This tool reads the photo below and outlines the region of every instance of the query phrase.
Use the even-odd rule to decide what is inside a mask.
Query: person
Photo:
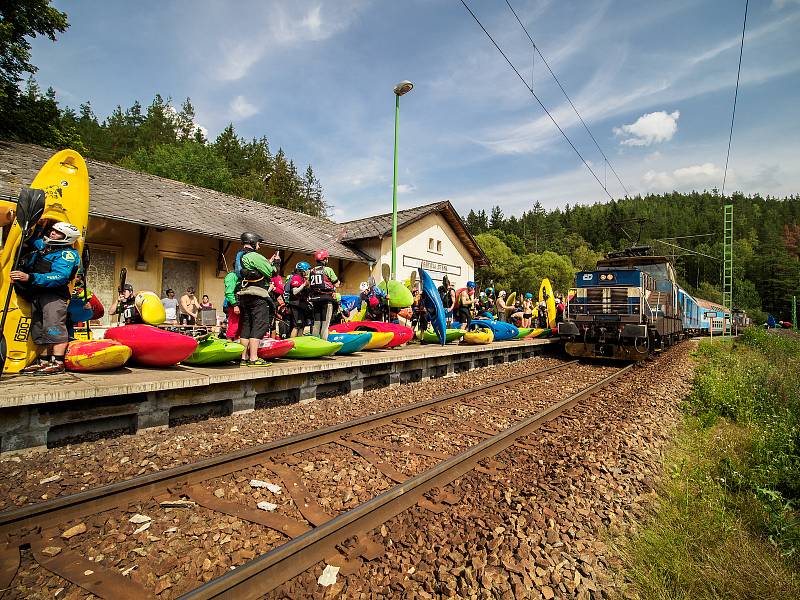
[[[76,339],[75,328],[86,328],[86,321],[101,319],[105,313],[105,308],[97,295],[88,290],[83,269],[80,269],[76,275],[71,298],[68,305],[68,313],[67,326],[70,341]]]
[[[337,286],[338,279],[334,271],[328,266],[329,254],[327,250],[320,249],[315,252],[316,265],[308,274],[309,286],[309,299],[311,303],[313,323],[312,328],[312,335],[327,340],[329,326],[332,314],[335,290]]]
[[[224,278],[224,295],[223,310],[226,316],[227,322],[225,335],[227,339],[232,340],[239,339],[240,309],[238,305],[239,279],[234,271],[229,271]]]
[[[308,299],[308,293],[309,283],[307,278],[311,268],[310,264],[305,261],[300,261],[296,265],[293,273],[284,286],[284,299],[289,309],[290,337],[297,337],[304,334],[306,324],[309,319],[310,313],[310,305]]]
[[[282,338],[286,337],[286,325],[284,318],[288,316],[288,311],[284,301],[285,283],[281,274],[282,260],[280,256],[280,252],[276,251],[270,259],[274,272],[270,280],[270,294],[271,308],[275,323],[270,325],[270,331],[274,331]]]
[[[474,295],[476,284],[472,281],[468,281],[466,287],[458,290],[456,300],[454,316],[454,320],[460,321],[460,328],[464,330],[468,329],[471,318],[472,309],[475,301]]]
[[[448,328],[453,321],[453,314],[456,301],[456,293],[454,287],[447,276],[445,274],[442,279],[442,285],[437,288],[444,308],[446,312],[445,318]]]
[[[173,289],[170,288],[166,290],[166,296],[160,300],[164,308],[166,317],[164,322],[167,324],[173,325],[177,324],[177,301],[175,298],[175,293]]]
[[[547,320],[548,322],[547,313],[547,308],[545,300],[541,300],[538,304],[538,310],[539,328],[547,328]]]
[[[501,290],[498,295],[495,305],[496,309],[496,318],[498,321],[505,322],[507,321],[506,290]]]
[[[110,310],[110,314],[114,314],[118,315],[118,323],[120,320],[125,324],[142,324],[143,321],[135,305],[135,297],[134,288],[131,283],[126,283],[123,288],[118,297],[113,303]]]
[[[184,295],[180,299],[178,309],[179,307],[179,324],[192,326],[196,324],[197,313],[200,307],[196,297],[194,288],[190,286],[187,287]]]
[[[246,232],[241,235],[242,248],[237,252],[234,263],[234,270],[240,283],[238,303],[240,310],[240,342],[246,349],[241,365],[251,367],[262,367],[271,364],[258,357],[257,353],[261,340],[269,331],[271,320],[269,295],[272,287],[270,280],[274,273],[274,266],[258,251],[263,240],[258,234]]]
[[[20,371],[25,374],[46,375],[65,373],[64,360],[69,339],[67,324],[67,309],[71,294],[69,286],[80,267],[80,256],[73,246],[80,238],[80,229],[67,222],[55,222],[34,238],[32,245],[33,251],[26,256],[18,269],[10,272],[9,277],[14,283],[18,295],[31,302],[31,315],[30,334],[40,353],[38,360]]]
[[[564,319],[564,314],[566,306],[564,302],[563,297],[557,297],[556,302],[556,323],[562,322]]]
[[[531,318],[532,320],[533,306],[533,294],[529,292],[525,294],[524,299],[522,307],[522,327],[526,328],[530,328],[532,325]]]
[[[203,295],[199,307],[201,309],[211,309],[213,308],[213,304],[211,303],[208,295]]]

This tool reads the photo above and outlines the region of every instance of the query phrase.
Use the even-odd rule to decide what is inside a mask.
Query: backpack
[[[332,298],[335,288],[335,287],[328,276],[323,266],[316,266],[310,271],[309,280],[310,283],[309,288],[310,296],[313,298]]]

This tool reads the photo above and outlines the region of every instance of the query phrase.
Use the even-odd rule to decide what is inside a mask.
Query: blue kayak
[[[470,327],[475,326],[485,327],[491,329],[494,335],[494,341],[503,341],[515,339],[519,334],[519,329],[515,326],[509,323],[487,319],[474,319],[470,321]]]
[[[437,287],[426,271],[420,266],[418,270],[422,287],[421,299],[420,300],[428,315],[431,325],[439,340],[440,344],[444,346],[446,342],[446,321],[445,316],[446,312],[443,306]]]
[[[356,333],[329,333],[328,338],[328,342],[339,342],[343,344],[341,348],[335,353],[338,355],[350,354],[362,350],[370,341],[372,337],[372,332],[360,332]]]

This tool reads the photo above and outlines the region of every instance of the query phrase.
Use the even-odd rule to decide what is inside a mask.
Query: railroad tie
[[[408,476],[398,471],[391,465],[382,460],[376,453],[361,445],[344,439],[336,440],[337,444],[350,449],[357,454],[366,460],[380,472],[385,476],[397,483],[401,483],[407,480]]]
[[[334,516],[324,511],[296,474],[288,467],[280,463],[268,461],[263,464],[265,468],[272,472],[283,481],[285,488],[304,518],[310,522],[313,526],[317,527],[334,518]]]

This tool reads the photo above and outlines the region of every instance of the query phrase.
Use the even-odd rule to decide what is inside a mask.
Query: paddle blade
[[[391,269],[389,265],[383,263],[382,268],[382,276],[385,281],[389,281],[391,277]]]
[[[417,281],[417,274],[416,270],[411,272],[410,281],[410,288],[411,290],[415,289]]]
[[[123,291],[126,283],[127,273],[127,269],[123,267],[120,272],[119,283],[119,293],[121,294]]]
[[[45,209],[45,194],[43,190],[26,188],[21,191],[17,204],[16,219],[22,230],[24,239],[27,239],[31,233],[31,226],[40,220]]]

